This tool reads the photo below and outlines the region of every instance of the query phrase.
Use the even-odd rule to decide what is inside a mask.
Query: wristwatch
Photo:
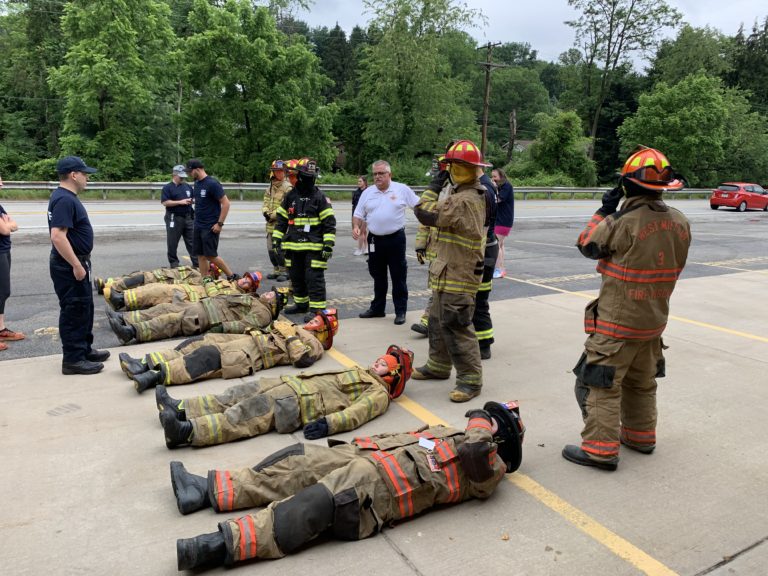
[[[224,222],[219,221],[219,222],[216,223],[221,227],[225,226],[224,225]]]

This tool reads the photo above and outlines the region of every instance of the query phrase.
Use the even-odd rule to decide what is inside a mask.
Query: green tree
[[[477,129],[471,109],[467,106],[468,84],[451,76],[450,64],[442,59],[439,50],[439,40],[441,35],[478,20],[478,13],[468,10],[453,0],[366,0],[365,5],[372,14],[372,26],[378,42],[368,47],[361,65],[359,102],[366,117],[364,136],[371,153],[408,155],[430,154],[442,148],[454,136],[476,137]]]
[[[186,42],[185,49],[189,87],[182,111],[182,123],[187,154],[202,157],[218,176],[239,180],[264,178],[272,159],[313,156],[325,167],[329,167],[335,155],[331,129],[337,107],[324,105],[322,92],[329,82],[319,71],[318,59],[300,37],[287,38],[277,30],[275,21],[266,8],[255,8],[246,0],[228,0],[222,8],[213,7],[205,0],[196,0],[189,20],[194,33]]]
[[[61,29],[69,45],[64,64],[51,71],[50,83],[55,92],[66,99],[61,145],[64,152],[83,155],[98,166],[102,175],[107,178],[122,178],[161,165],[160,158],[140,158],[136,151],[158,150],[161,143],[171,139],[170,122],[162,122],[170,116],[163,112],[163,94],[173,87],[166,73],[170,69],[167,50],[173,40],[167,3],[155,0],[74,0],[66,5]]]
[[[742,28],[734,39],[733,70],[728,76],[728,84],[733,87],[738,87],[749,91],[749,98],[754,108],[763,114],[768,114],[768,17],[766,16],[761,27],[755,23],[749,36],[745,36]]]
[[[674,167],[683,174],[694,187],[711,186],[724,179],[762,181],[768,167],[765,151],[768,147],[768,125],[764,117],[751,111],[743,91],[723,87],[721,80],[699,73],[685,78],[673,87],[663,82],[656,85],[652,93],[641,96],[639,108],[634,116],[626,119],[619,130],[623,151],[626,155],[638,144],[656,147],[665,153]]]
[[[649,74],[653,82],[663,82],[674,85],[690,74],[701,71],[714,77],[724,77],[731,71],[731,65],[729,61],[730,43],[729,39],[720,32],[708,27],[696,28],[686,24],[681,29],[674,40],[663,40],[654,58]]]
[[[591,145],[589,152],[590,158],[594,158],[594,151],[601,113],[617,68],[635,53],[647,54],[658,46],[660,32],[664,27],[675,27],[681,16],[679,12],[668,5],[665,0],[568,0],[569,5],[582,12],[577,20],[565,22],[576,30],[576,42],[583,49],[586,69],[585,82],[586,97],[595,97],[590,131]],[[592,86],[592,67],[599,72],[598,86]]]
[[[345,91],[348,82],[355,70],[353,53],[344,31],[338,24],[330,30],[325,27],[313,30],[312,35],[312,42],[315,46],[315,52],[319,58],[321,71],[333,81],[325,91],[325,96],[331,101],[335,100]]]
[[[540,127],[536,139],[529,149],[530,161],[523,165],[522,171],[531,174],[542,172],[549,174],[556,174],[561,173],[571,179],[579,186],[594,186],[596,179],[596,171],[594,163],[587,155],[588,140],[583,136],[583,127],[581,119],[575,112],[558,112],[553,116],[538,114],[535,120]]]

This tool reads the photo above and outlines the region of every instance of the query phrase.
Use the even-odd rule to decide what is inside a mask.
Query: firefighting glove
[[[268,213],[264,212],[263,215],[265,219],[265,220],[268,224],[271,220],[270,217]]]
[[[426,188],[435,192],[440,192],[445,185],[448,180],[449,176],[448,170],[442,170],[432,179]]]
[[[602,206],[601,211],[605,216],[615,213],[624,194],[623,188],[619,186],[612,189],[604,193],[602,197]]]
[[[417,259],[419,263],[423,265],[425,263],[426,259],[426,250],[422,248],[420,248],[415,250]]]
[[[333,250],[333,246],[329,245],[324,245],[321,254],[321,258],[322,260],[327,262],[332,256]]]
[[[311,440],[319,439],[328,436],[329,432],[329,428],[325,418],[320,418],[320,419],[310,422],[304,427],[303,432],[306,439]]]

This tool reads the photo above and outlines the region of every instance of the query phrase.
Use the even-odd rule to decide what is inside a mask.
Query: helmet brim
[[[642,189],[660,192],[682,190],[685,186],[685,182],[680,179],[675,179],[671,181],[663,183],[650,183],[634,178],[626,177],[626,179]]]
[[[498,432],[493,436],[497,443],[499,456],[503,459],[507,466],[507,473],[515,472],[520,466],[522,459],[522,422],[518,416],[499,403],[491,401],[486,403],[483,408],[487,412],[495,419],[498,425]]]

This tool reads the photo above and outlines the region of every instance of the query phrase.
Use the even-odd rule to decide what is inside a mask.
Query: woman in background
[[[18,229],[18,225],[7,213],[0,204],[0,351],[7,349],[6,341],[14,341],[24,339],[24,335],[20,333],[12,331],[5,326],[4,318],[5,304],[11,293],[10,279],[11,257],[11,242],[10,235]],[[0,188],[2,188],[2,178],[0,178]]]
[[[504,247],[506,238],[509,234],[513,226],[514,216],[514,193],[513,188],[507,178],[505,171],[500,168],[494,168],[491,176],[498,189],[498,197],[497,214],[495,226],[495,231],[499,244],[499,250],[493,278],[499,278],[506,275],[505,264],[505,251]]]
[[[358,177],[357,183],[358,188],[354,191],[352,201],[352,214],[354,214],[357,205],[363,192],[368,186],[367,176],[362,175]],[[368,253],[367,242],[367,232],[365,224],[364,222],[361,227],[361,232],[357,240],[357,247],[354,252],[355,256],[363,255]]]

